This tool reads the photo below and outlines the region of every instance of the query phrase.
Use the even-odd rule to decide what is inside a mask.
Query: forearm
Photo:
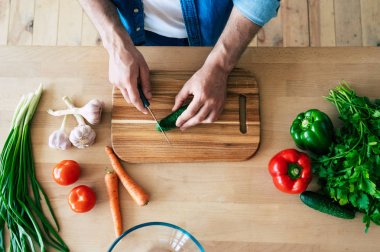
[[[206,62],[214,65],[220,68],[224,71],[228,73],[234,68],[242,54],[252,39],[261,27],[253,23],[248,19],[241,14],[236,8],[233,8],[232,12],[224,30],[219,39],[207,59]]]
[[[126,43],[133,46],[132,40],[123,26],[118,15],[116,7],[110,0],[79,0],[80,4],[91,20],[95,26],[99,33],[103,43],[104,47],[110,52],[110,50],[121,44]]]
[[[100,35],[104,46],[108,52],[109,56],[109,80],[115,87],[119,89],[126,101],[133,104],[139,110],[144,113],[148,113],[141,101],[137,87],[138,81],[141,85],[145,95],[149,100],[152,96],[150,90],[149,69],[141,53],[135,47],[132,40],[120,20],[116,7],[111,0],[78,0],[87,14],[94,24]]]

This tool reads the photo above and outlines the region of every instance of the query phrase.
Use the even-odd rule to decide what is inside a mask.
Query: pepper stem
[[[309,120],[308,119],[304,119],[304,121],[303,119],[301,124],[302,128],[306,129],[307,128],[309,127]]]
[[[301,176],[302,168],[301,166],[296,163],[292,163],[288,164],[288,173],[289,177],[293,180],[297,179]]]

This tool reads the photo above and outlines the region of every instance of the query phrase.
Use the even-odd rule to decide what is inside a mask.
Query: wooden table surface
[[[359,94],[374,97],[380,97],[380,48],[269,49],[269,48],[248,49],[238,65],[253,72],[259,82],[261,117],[261,146],[255,156],[248,161],[231,163],[143,164],[125,165],[126,169],[152,196],[150,204],[141,208],[135,205],[125,191],[121,190],[121,201],[125,229],[137,224],[150,221],[166,221],[185,228],[201,241],[207,251],[380,251],[380,227],[373,225],[365,235],[360,213],[354,220],[337,219],[312,210],[302,204],[297,195],[290,195],[279,192],[273,185],[267,170],[267,163],[274,154],[285,148],[295,147],[288,132],[291,121],[299,112],[311,108],[318,108],[328,113],[332,118],[336,118],[336,112],[333,106],[321,98],[342,79],[351,82]],[[106,52],[102,48],[50,47],[0,47],[0,141],[2,145],[8,133],[12,113],[21,95],[34,90],[41,81],[46,88],[33,124],[32,136],[38,177],[50,198],[62,228],[61,234],[72,251],[105,251],[114,239],[113,228],[103,179],[104,168],[110,165],[102,149],[110,142],[111,86],[108,82],[108,65]],[[102,123],[94,128],[98,135],[96,145],[84,150],[72,149],[66,152],[49,149],[47,142],[49,134],[60,126],[61,119],[51,117],[45,112],[49,108],[57,109],[65,107],[60,98],[65,95],[71,96],[78,106],[95,97],[105,101],[106,105]],[[85,184],[93,187],[97,195],[97,206],[88,214],[75,214],[69,209],[66,198],[72,186],[62,187],[54,183],[51,177],[53,165],[63,159],[74,159],[82,165],[82,178],[74,185]],[[140,48],[152,70],[195,70],[200,67],[210,48],[149,48]],[[310,188],[317,188],[315,180]],[[70,127],[75,124],[71,118]]]

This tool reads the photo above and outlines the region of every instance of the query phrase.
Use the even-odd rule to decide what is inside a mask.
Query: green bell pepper
[[[329,150],[329,148],[332,143],[334,135],[334,128],[332,123],[328,115],[321,111],[316,109],[311,109],[307,111],[299,114],[293,122],[290,129],[290,133],[297,147],[303,150],[307,150],[313,153],[318,154],[326,154]]]

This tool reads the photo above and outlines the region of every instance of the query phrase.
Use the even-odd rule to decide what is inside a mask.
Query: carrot
[[[149,196],[143,189],[143,188],[138,185],[124,170],[116,155],[114,153],[112,148],[106,145],[105,150],[109,157],[113,168],[120,180],[123,185],[136,203],[141,206],[146,205],[149,201]]]
[[[114,225],[116,237],[119,237],[122,233],[123,229],[122,224],[122,217],[120,209],[119,199],[118,184],[118,177],[116,173],[112,171],[108,170],[106,172],[105,178],[105,182],[110,203],[110,207]]]

